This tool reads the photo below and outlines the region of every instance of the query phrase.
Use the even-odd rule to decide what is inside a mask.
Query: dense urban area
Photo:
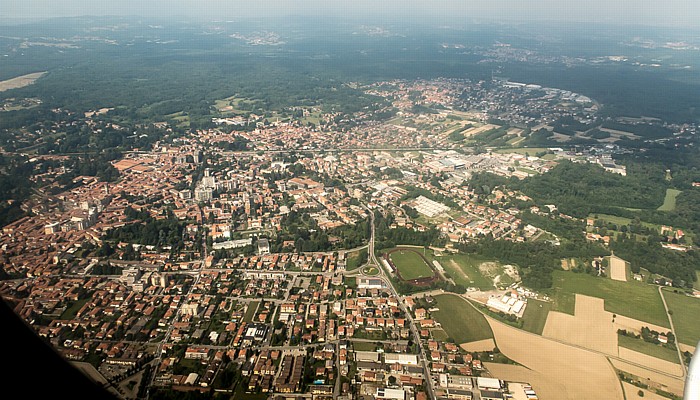
[[[107,101],[91,106],[45,96],[48,72],[0,82],[0,146],[1,295],[6,302],[67,360],[120,399],[268,398],[525,400],[575,398],[681,398],[689,362],[700,337],[697,239],[700,232],[699,124],[681,116],[630,116],[602,99],[566,89],[505,78],[497,64],[512,62],[580,67],[628,63],[636,69],[651,65],[634,57],[564,57],[539,54],[500,42],[473,50],[490,68],[480,79],[449,77],[333,81],[308,97],[258,98],[242,87],[181,109],[181,101],[160,102],[134,109]],[[68,49],[104,39],[2,40],[2,51],[33,51],[38,47]],[[227,35],[246,48],[285,46],[284,34],[267,31]],[[440,49],[465,51],[463,45],[443,41]],[[383,36],[384,30],[364,27],[366,36]],[[673,50],[697,51],[690,44]]]

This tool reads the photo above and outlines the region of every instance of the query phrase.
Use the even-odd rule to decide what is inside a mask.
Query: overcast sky
[[[316,15],[355,16],[360,17],[388,15],[409,18],[425,18],[435,22],[456,17],[536,21],[545,20],[599,22],[611,22],[652,25],[700,27],[700,1],[694,0],[420,0],[245,0],[0,0],[0,16],[7,18],[41,18],[61,16],[104,15],[131,15],[164,17],[178,15],[212,19],[259,16]]]

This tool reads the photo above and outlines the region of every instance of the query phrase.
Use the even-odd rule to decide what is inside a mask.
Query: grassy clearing
[[[670,312],[672,312],[672,317],[678,341],[685,344],[695,346],[700,340],[700,325],[698,322],[698,316],[700,316],[700,299],[687,296],[683,294],[674,293],[669,290],[664,290],[663,294],[668,306]]]
[[[523,315],[523,326],[521,328],[529,332],[541,335],[543,331],[547,318],[548,314],[552,307],[552,303],[533,299],[529,299]]]
[[[353,341],[353,349],[356,351],[374,351],[378,348],[377,347],[376,343],[372,342],[357,341]]]
[[[696,271],[697,280],[696,281],[694,284],[694,288],[700,290],[700,271]]]
[[[479,270],[479,265],[484,262],[489,261],[471,255],[463,254],[454,254],[456,255],[445,256],[436,258],[441,265],[450,276],[454,279],[457,284],[461,284],[467,287],[477,287],[483,290],[493,289],[493,280],[483,276]]]
[[[630,225],[633,219],[613,215],[603,214],[592,214],[587,217],[594,219],[598,219],[615,224],[620,226],[623,225]],[[658,225],[642,221],[642,225],[648,228],[653,229],[659,230],[660,226]]]
[[[672,189],[667,189],[665,197],[664,202],[657,210],[662,211],[671,211],[675,210],[676,204],[676,198],[681,192],[680,190]]]
[[[553,276],[554,299],[557,311],[573,313],[573,307],[574,299],[568,299],[576,293],[605,299],[605,310],[632,318],[652,323],[660,326],[669,327],[669,323],[665,313],[662,301],[657,291],[656,287],[638,282],[622,282],[609,279],[595,277],[587,274],[564,271],[554,271]],[[565,306],[565,310],[558,308]]]
[[[367,260],[368,254],[367,248],[356,251],[350,252],[347,255],[347,259],[346,270],[350,271],[356,269],[362,265]]]
[[[618,342],[619,346],[641,353],[664,360],[678,364],[680,363],[676,351],[662,346],[646,342],[642,338],[638,339],[629,337],[628,336],[618,335]]]
[[[538,172],[530,168],[522,167],[517,167],[516,169],[519,171],[527,173],[533,175],[537,175],[538,173]]]
[[[167,118],[172,119],[177,122],[177,126],[182,127],[189,127],[190,121],[190,117],[186,114],[184,112],[180,111],[166,116]]]
[[[441,326],[448,336],[454,339],[456,343],[464,343],[486,339],[493,338],[493,333],[488,323],[482,314],[475,309],[464,299],[455,295],[445,294],[434,297],[440,310],[432,312],[433,318],[440,322]]]
[[[407,280],[433,276],[434,272],[415,251],[407,249],[403,249],[390,254],[390,258],[399,271],[402,279]]]
[[[246,312],[243,317],[243,322],[249,323],[252,322],[259,305],[259,301],[254,301],[250,302],[246,311]]]
[[[442,341],[446,341],[449,337],[447,333],[442,329],[434,329],[432,330],[431,331],[431,335],[434,340]]]
[[[75,302],[62,313],[60,319],[65,320],[71,320],[75,318],[77,313],[77,312],[91,299],[87,298],[85,299],[79,300]]]
[[[525,155],[526,153],[532,156],[539,152],[545,152],[549,150],[546,148],[529,148],[524,147],[520,148],[497,149],[493,152],[503,154],[513,153]]]

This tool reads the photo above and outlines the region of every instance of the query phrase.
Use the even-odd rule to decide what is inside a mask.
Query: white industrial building
[[[403,365],[418,365],[418,361],[417,356],[413,354],[397,353],[385,353],[385,364],[393,364],[397,363]]]

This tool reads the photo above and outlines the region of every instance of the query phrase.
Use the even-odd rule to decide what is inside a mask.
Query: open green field
[[[75,318],[77,313],[77,312],[91,299],[87,298],[85,299],[79,300],[75,302],[62,313],[60,319],[67,320],[71,320]]]
[[[632,221],[632,219],[613,215],[603,214],[592,214],[587,217],[589,218],[598,219],[618,225],[629,225]],[[643,221],[640,223],[647,228],[659,230],[661,226]]]
[[[442,329],[437,328],[439,329],[432,329],[431,331],[431,335],[434,340],[442,341],[446,341],[449,337],[447,333]]]
[[[246,112],[238,108],[239,101],[247,100],[243,98],[239,98],[234,95],[224,99],[215,100],[214,107],[220,112],[224,114],[242,114]],[[225,109],[230,106],[232,109]]]
[[[637,339],[622,335],[618,335],[618,343],[620,347],[624,347],[634,351],[664,360],[679,364],[678,356],[676,351],[662,346],[646,342],[642,338]]]
[[[655,286],[645,284],[637,282],[622,282],[604,278],[595,277],[587,274],[564,271],[553,271],[553,282],[555,310],[573,314],[576,293],[605,299],[605,310],[632,318],[652,323],[660,326],[669,327],[669,323],[660,297]]]
[[[402,279],[406,280],[410,280],[425,277],[429,277],[433,276],[434,272],[425,262],[417,252],[410,249],[401,249],[390,254],[389,257],[399,271]]]
[[[250,302],[246,311],[246,312],[243,317],[243,322],[249,323],[252,322],[259,305],[259,301],[254,301]]]
[[[374,351],[378,348],[375,342],[353,341],[353,347],[354,351]]]
[[[552,303],[529,298],[523,316],[523,326],[521,328],[529,332],[541,335],[543,331],[547,318],[548,314],[552,307]]]
[[[694,284],[694,288],[700,290],[700,271],[696,271],[697,280],[696,281]]]
[[[466,287],[477,287],[483,290],[493,289],[494,285],[492,280],[482,275],[479,269],[479,265],[489,260],[481,259],[472,255],[462,254],[457,254],[453,255],[436,257],[437,260],[448,274],[452,277],[457,284],[461,284]]]
[[[548,151],[548,148],[531,148],[522,147],[518,148],[506,148],[498,149],[493,152],[503,154],[513,153],[525,155],[526,153],[532,156],[539,152],[544,152]]]
[[[368,257],[368,250],[365,248],[360,250],[347,253],[347,259],[346,270],[350,271],[356,269],[366,261]]]
[[[436,321],[438,321],[445,332],[459,344],[491,338],[493,338],[493,334],[489,325],[484,316],[474,308],[464,299],[455,295],[447,294],[433,296],[440,311],[433,311],[432,315]]]
[[[177,122],[177,126],[182,127],[189,127],[190,121],[190,117],[186,114],[184,112],[180,111],[172,114],[167,115],[166,117],[174,120]]]
[[[676,198],[681,192],[680,190],[672,189],[667,189],[665,197],[664,202],[657,210],[662,211],[671,211],[675,210],[676,204]]]
[[[668,306],[670,312],[672,312],[672,317],[678,341],[685,344],[695,346],[700,340],[700,323],[697,322],[700,315],[700,299],[687,296],[683,294],[674,293],[668,290],[664,290],[663,294]]]

